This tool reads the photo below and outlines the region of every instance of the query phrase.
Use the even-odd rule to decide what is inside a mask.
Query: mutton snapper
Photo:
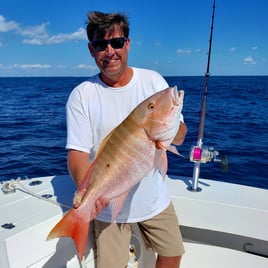
[[[89,223],[92,219],[90,214],[95,207],[95,202],[101,197],[109,200],[112,211],[112,223],[120,211],[131,188],[135,185],[153,169],[158,169],[162,174],[164,179],[167,169],[167,160],[166,149],[178,154],[175,148],[171,144],[178,130],[180,122],[180,114],[182,109],[184,93],[183,91],[178,92],[177,87],[170,87],[154,94],[138,105],[121,124],[111,131],[109,135],[103,140],[97,155],[94,161],[90,166],[83,182],[79,188],[74,198],[75,208],[70,209],[60,221],[55,226],[48,235],[48,239],[66,236],[72,237],[75,243],[78,253],[79,259],[82,260],[87,242],[89,229]]]

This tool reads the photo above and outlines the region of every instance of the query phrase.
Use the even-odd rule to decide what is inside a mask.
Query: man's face
[[[122,33],[119,28],[115,28],[112,34],[107,34],[102,40],[111,40],[108,44],[104,42],[103,44],[100,39],[94,39],[92,43],[89,43],[88,47],[93,58],[95,58],[96,63],[99,68],[101,72],[102,78],[107,78],[110,80],[117,81],[127,68],[128,54],[130,47],[130,40],[127,38],[123,39],[124,37]],[[112,39],[114,38],[121,38],[119,39]],[[101,42],[94,42],[95,41],[99,41]]]

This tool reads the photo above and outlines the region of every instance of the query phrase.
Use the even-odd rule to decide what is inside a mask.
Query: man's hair
[[[88,39],[91,43],[94,39],[103,39],[106,34],[112,35],[113,32],[117,29],[118,29],[122,32],[123,36],[128,38],[129,36],[129,23],[128,18],[125,14],[119,13],[105,13],[94,11],[88,13],[87,27],[86,27]]]

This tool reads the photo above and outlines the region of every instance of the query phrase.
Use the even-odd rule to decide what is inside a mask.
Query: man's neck
[[[117,76],[113,77],[107,77],[105,74],[101,73],[100,76],[101,80],[110,87],[115,87],[113,88],[122,87],[128,84],[131,80],[133,76],[133,69],[128,67],[125,71],[125,72]]]

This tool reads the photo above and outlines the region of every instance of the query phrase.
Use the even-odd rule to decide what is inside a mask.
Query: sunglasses
[[[95,51],[97,51],[97,52],[105,50],[108,44],[109,44],[115,49],[121,49],[124,45],[124,44],[127,39],[126,37],[117,37],[119,38],[115,38],[104,40],[98,40],[94,41],[91,43]]]

